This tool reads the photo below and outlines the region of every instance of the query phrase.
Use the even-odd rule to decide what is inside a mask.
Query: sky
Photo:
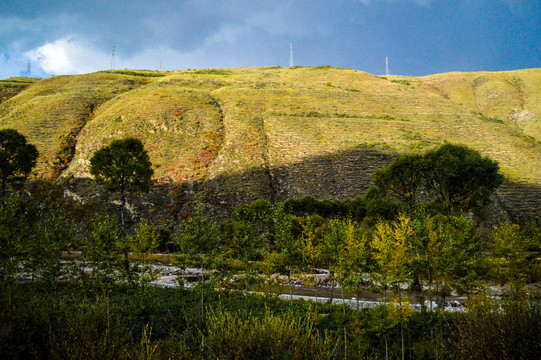
[[[228,0],[116,0],[0,0],[0,79],[28,75],[36,77],[86,73],[114,68],[122,69],[177,70],[187,69],[268,66],[288,66],[290,62],[290,43],[293,48],[293,64],[304,66],[328,65],[359,70],[378,75],[386,74],[385,57],[389,58],[389,74],[418,76],[455,71],[499,71],[541,67],[541,0]]]

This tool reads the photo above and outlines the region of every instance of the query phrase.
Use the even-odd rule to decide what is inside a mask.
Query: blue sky
[[[179,0],[175,1],[109,0],[66,1],[50,0],[0,0],[0,79],[25,74],[29,62],[32,76],[43,76],[84,73],[111,68],[112,45],[115,44],[115,68],[166,70],[197,68],[266,66],[274,65],[288,66],[290,42],[293,46],[294,64],[306,66],[328,65],[356,69],[375,74],[385,74],[385,56],[389,57],[391,75],[423,75],[454,71],[497,71],[541,67],[541,0],[276,0],[270,1],[248,0]]]

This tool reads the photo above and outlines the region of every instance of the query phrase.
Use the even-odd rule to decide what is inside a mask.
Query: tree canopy
[[[499,171],[499,166],[497,162],[487,157],[483,157],[479,152],[462,145],[446,143],[424,154],[424,176],[428,190],[432,192],[437,202],[449,217],[451,211],[460,210],[464,211],[481,209],[488,204],[491,194],[503,181],[503,176]]]
[[[421,155],[412,154],[396,157],[385,169],[376,171],[374,182],[377,187],[391,197],[395,197],[409,205],[415,203],[417,197],[417,193],[422,184],[423,170],[423,160]]]
[[[99,184],[103,184],[108,190],[122,193],[127,192],[148,192],[152,184],[151,178],[153,174],[149,157],[140,140],[133,138],[125,138],[127,139],[115,140],[108,146],[96,151],[91,159],[91,173]]]
[[[125,206],[125,192],[147,192],[151,189],[153,172],[149,156],[140,140],[133,138],[127,138],[125,139],[115,140],[109,145],[95,152],[90,161],[91,165],[90,173],[94,176],[97,183],[102,184],[110,191],[119,192],[121,195],[122,207],[121,214],[123,228],[124,226],[124,219],[123,210]]]
[[[23,182],[36,164],[36,160],[38,156],[38,151],[34,145],[28,144],[25,137],[17,131],[13,129],[4,129],[0,131],[0,173],[2,192],[2,202],[4,198],[6,187],[8,183],[16,183]]]
[[[466,211],[475,211],[482,210],[488,203],[492,193],[503,181],[503,176],[499,171],[499,166],[497,162],[481,155],[478,151],[469,148],[463,145],[449,143],[445,143],[421,155],[403,155],[398,157],[385,168],[377,172],[375,176],[375,185],[380,192],[393,197],[411,206],[422,193],[423,200],[430,201],[449,217],[451,212],[459,210]]]

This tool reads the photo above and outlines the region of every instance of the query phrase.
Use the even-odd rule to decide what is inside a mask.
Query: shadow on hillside
[[[218,209],[230,209],[244,202],[250,202],[260,198],[275,201],[283,201],[289,198],[300,198],[308,195],[318,199],[329,199],[344,200],[363,195],[372,185],[375,171],[386,166],[397,154],[370,148],[360,148],[307,158],[303,161],[281,166],[268,168],[262,167],[235,174],[223,174],[207,182],[202,190],[206,202],[213,205]],[[510,221],[514,223],[525,224],[539,216],[541,211],[541,185],[522,183],[507,180],[496,192],[488,216],[493,221]]]
[[[196,196],[209,207],[221,218],[226,217],[237,205],[260,199],[275,201],[283,201],[289,198],[299,198],[308,195],[318,199],[329,199],[344,200],[363,195],[372,185],[375,171],[387,165],[396,154],[371,148],[360,148],[311,157],[299,162],[275,167],[265,167],[253,168],[239,173],[223,174],[203,182],[188,182],[179,185],[155,187],[148,195],[129,194],[128,201],[134,222],[145,217],[154,223],[169,227],[174,226],[182,212],[188,210],[188,205]],[[489,209],[491,218],[495,221],[506,220],[523,224],[538,215],[541,208],[541,186],[506,181],[497,191],[493,205]],[[120,204],[117,194],[103,194],[90,179],[71,181],[71,185],[66,185],[69,191],[86,199],[97,201],[104,207],[115,208]]]
[[[502,186],[496,191],[496,202],[500,210],[504,212],[509,221],[519,224],[526,224],[531,221],[537,219],[541,219],[541,185],[521,182],[514,182],[506,180]]]
[[[243,202],[248,202],[261,198],[274,201],[281,201],[291,198],[298,198],[309,195],[319,199],[334,199],[343,200],[362,195],[372,184],[373,175],[376,170],[387,165],[394,158],[391,154],[370,148],[361,148],[351,150],[309,157],[302,161],[275,167],[266,167],[254,168],[240,173],[230,174],[222,174],[208,181],[205,185],[204,190],[209,201],[213,200],[219,204],[230,202],[235,206]]]

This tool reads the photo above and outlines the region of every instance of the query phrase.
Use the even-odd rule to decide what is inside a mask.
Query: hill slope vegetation
[[[0,81],[0,91],[6,92],[0,105],[0,128],[16,128],[41,152],[35,176],[57,178],[72,184],[89,177],[89,160],[94,151],[118,138],[135,137],[143,141],[153,163],[156,183],[160,185],[177,184],[200,194],[209,201],[224,208],[259,198],[278,200],[309,195],[319,198],[345,199],[361,195],[372,183],[374,171],[388,164],[396,154],[422,152],[445,141],[464,144],[498,161],[506,180],[497,193],[498,206],[516,220],[541,209],[541,68],[504,72],[447,73],[421,77],[388,76],[380,77],[359,71],[325,67],[206,69],[165,72],[123,70],[113,74],[104,72],[73,76],[57,76],[41,80],[9,79]]]

